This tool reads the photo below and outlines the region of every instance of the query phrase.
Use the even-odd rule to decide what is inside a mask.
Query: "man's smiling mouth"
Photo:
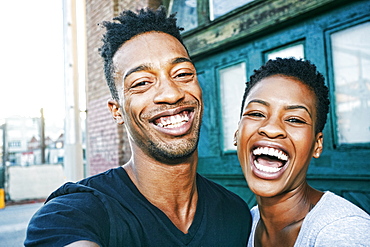
[[[172,128],[176,128],[181,126],[188,122],[190,118],[189,117],[190,112],[186,110],[174,115],[161,117],[157,119],[154,120],[154,124],[159,127],[163,128],[167,128],[171,129]]]
[[[253,150],[254,159],[253,160],[255,167],[259,170],[263,172],[270,173],[276,173],[280,171],[288,161],[288,155],[284,152],[278,149],[277,149],[270,147],[258,147]]]

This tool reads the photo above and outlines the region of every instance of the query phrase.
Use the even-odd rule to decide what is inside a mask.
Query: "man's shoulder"
[[[121,185],[125,183],[125,179],[120,179],[125,172],[119,170],[123,168],[116,168],[88,177],[77,182],[68,182],[64,184],[52,193],[50,195],[47,199],[46,202],[57,197],[64,196],[66,199],[68,195],[79,196],[76,194],[80,194],[80,196],[85,197],[89,194],[92,196],[100,198],[106,195],[111,195],[116,193],[116,187]]]

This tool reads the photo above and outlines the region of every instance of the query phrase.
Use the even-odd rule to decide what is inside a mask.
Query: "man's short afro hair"
[[[316,108],[317,112],[316,133],[322,132],[327,120],[327,116],[329,109],[330,102],[328,96],[329,90],[325,84],[323,75],[317,71],[316,66],[309,61],[299,60],[292,58],[278,58],[275,60],[269,60],[265,65],[261,66],[258,70],[254,70],[254,74],[250,77],[250,81],[246,83],[245,91],[242,102],[241,114],[243,113],[245,101],[251,89],[255,85],[264,78],[276,75],[281,75],[290,77],[294,77],[309,87],[313,91],[316,96]]]
[[[103,44],[99,51],[104,60],[104,71],[107,82],[111,92],[112,98],[119,101],[119,98],[113,76],[114,72],[113,61],[113,57],[117,50],[127,41],[137,35],[152,31],[163,32],[171,35],[176,38],[184,45],[179,31],[183,31],[184,30],[176,25],[176,21],[175,14],[171,14],[168,18],[167,16],[166,9],[162,6],[156,10],[148,9],[142,9],[136,13],[129,10],[124,11],[117,17],[113,18],[114,22],[105,21],[101,24],[106,28],[106,32],[103,36]]]

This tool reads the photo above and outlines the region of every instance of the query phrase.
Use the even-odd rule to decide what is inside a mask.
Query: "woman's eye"
[[[259,112],[250,112],[252,113],[248,113],[244,114],[247,116],[254,117],[264,117],[264,114],[263,114]]]
[[[306,124],[306,121],[302,120],[298,118],[290,118],[286,120],[291,123]]]

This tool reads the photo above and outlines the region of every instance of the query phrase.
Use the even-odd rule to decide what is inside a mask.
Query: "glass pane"
[[[370,142],[370,22],[362,24],[332,34],[331,38],[333,58],[334,82],[335,86],[335,96],[336,100],[335,104],[338,130],[337,130],[339,143],[366,143]]]
[[[210,19],[213,20],[231,11],[248,3],[254,1],[252,0],[235,0],[231,1],[219,0],[210,0]]]
[[[223,131],[223,135],[224,151],[232,150],[236,150],[236,148],[233,144],[234,134],[237,129],[240,117],[240,113],[242,98],[244,93],[246,78],[246,74],[245,63],[239,63],[239,64],[219,70],[220,80],[222,110]]]
[[[304,59],[304,48],[303,44],[299,44],[291,46],[282,48],[283,49],[278,49],[267,53],[267,59],[276,59],[277,57],[284,58],[294,57],[297,59]]]
[[[197,8],[196,0],[172,0],[170,4],[170,12],[173,13],[177,12],[176,19],[177,17],[177,25],[184,28],[186,32],[198,26],[197,17],[197,11],[196,6]]]

